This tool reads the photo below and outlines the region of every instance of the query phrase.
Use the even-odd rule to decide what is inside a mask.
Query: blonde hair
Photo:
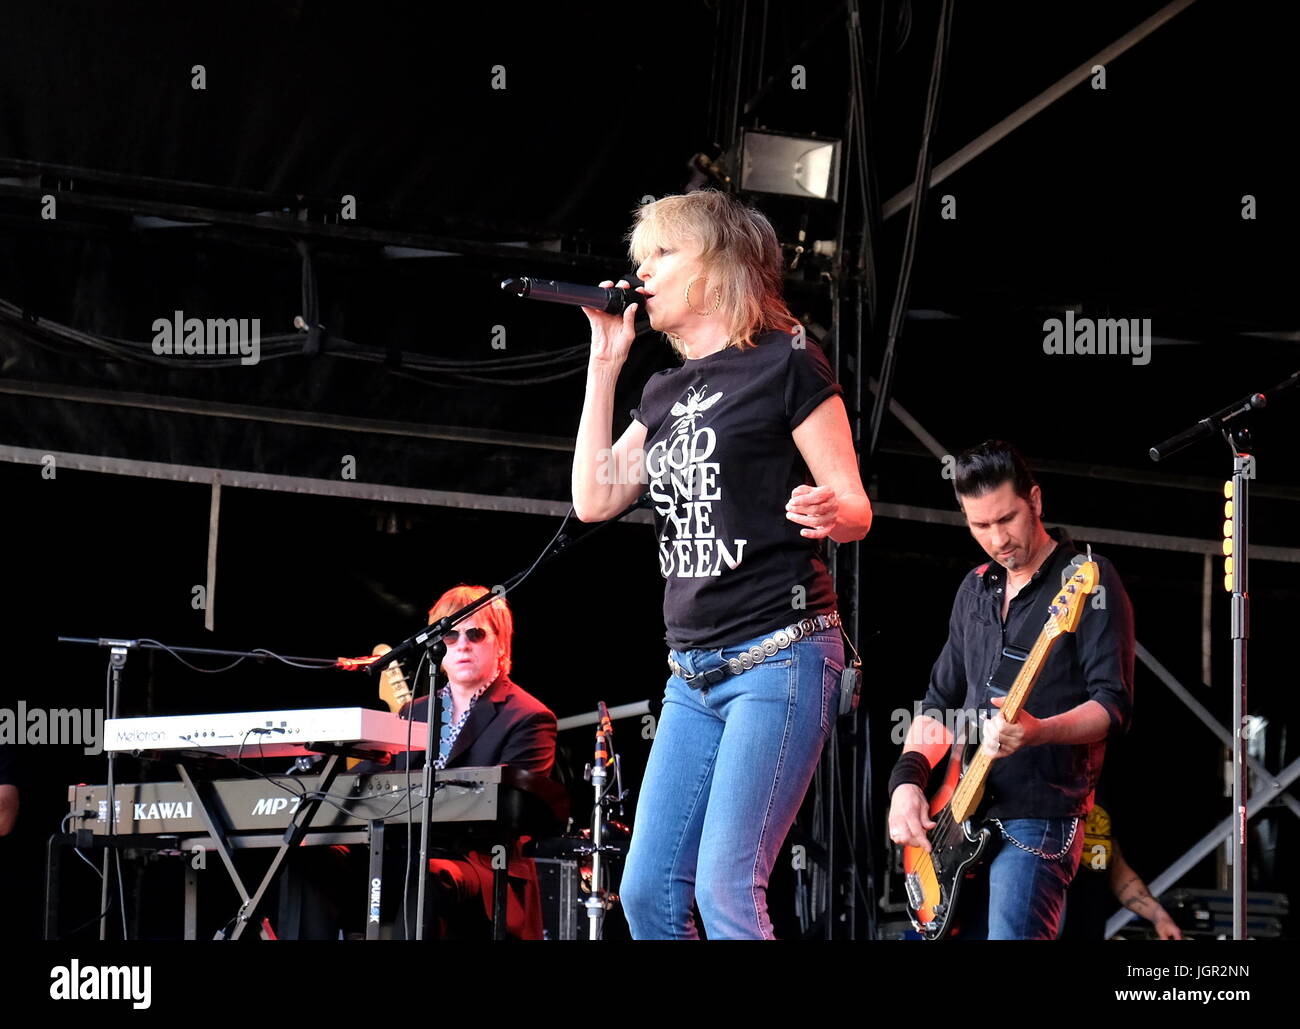
[[[508,675],[512,666],[511,652],[513,631],[513,615],[503,595],[476,611],[487,624],[496,640],[496,645],[501,661],[501,674]],[[461,584],[446,591],[434,604],[429,613],[429,625],[491,592],[484,587]]]
[[[760,332],[776,329],[791,332],[799,325],[781,296],[785,270],[780,244],[767,217],[720,190],[703,190],[687,194],[667,196],[636,209],[636,221],[628,236],[630,256],[638,266],[659,247],[676,247],[688,242],[699,248],[702,268],[721,295],[718,311],[725,323],[731,347],[748,348]],[[670,341],[679,354],[685,352],[677,339],[669,335]],[[708,306],[709,301],[695,300]]]

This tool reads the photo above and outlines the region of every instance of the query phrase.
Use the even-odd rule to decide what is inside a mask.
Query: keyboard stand
[[[192,798],[196,809],[211,839],[241,900],[241,913],[248,908],[251,898],[235,866],[226,835],[225,828],[218,825],[216,820],[205,801],[203,793],[194,782],[184,764],[179,762],[175,764],[181,781]],[[187,869],[186,880],[186,910],[185,921],[188,930],[196,913],[197,878],[191,875],[192,869]],[[260,933],[263,939],[273,938],[273,931],[264,925]],[[216,938],[223,938],[223,933],[219,932]]]
[[[350,748],[339,748],[330,753],[321,775],[321,781],[315,795],[299,808],[300,817],[291,823],[262,880],[252,897],[244,900],[237,917],[237,923],[229,938],[236,941],[240,938],[259,908],[267,891],[282,872],[284,860],[289,852],[300,845],[322,803],[324,795],[328,794],[337,776],[344,766],[342,755],[351,752]],[[219,932],[217,938],[225,938]]]
[[[369,877],[367,881],[366,916],[365,939],[370,940],[379,940],[381,927],[381,914],[380,905],[382,896],[384,873],[384,820],[373,819],[368,822],[368,833]]]

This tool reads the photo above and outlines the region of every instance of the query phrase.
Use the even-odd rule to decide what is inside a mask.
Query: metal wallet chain
[[[1000,820],[995,818],[990,819],[998,828],[1004,838],[1018,848],[1026,852],[1045,860],[1058,860],[1070,851],[1080,820],[1076,815],[1073,820],[1073,824],[1067,839],[1059,852],[1053,855],[1048,855],[1040,849],[1027,846],[1014,838],[1003,826]]]

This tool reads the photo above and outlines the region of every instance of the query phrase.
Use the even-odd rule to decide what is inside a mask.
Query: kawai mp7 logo
[[[273,816],[281,813],[294,814],[299,809],[300,797],[271,796],[259,798],[255,804],[252,812],[252,816]]]

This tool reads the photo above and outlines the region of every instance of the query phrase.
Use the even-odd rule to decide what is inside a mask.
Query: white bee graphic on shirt
[[[671,434],[676,435],[695,430],[695,424],[701,413],[709,409],[723,397],[723,393],[716,393],[705,399],[708,388],[707,383],[701,387],[690,387],[687,396],[687,403],[676,402],[671,409],[671,414],[679,418],[671,427]]]

